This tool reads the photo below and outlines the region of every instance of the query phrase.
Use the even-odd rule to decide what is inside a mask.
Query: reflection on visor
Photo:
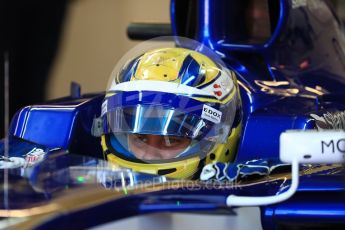
[[[183,113],[176,110],[160,107],[162,106],[151,106],[139,105],[135,107],[117,108],[114,110],[108,112],[107,115],[109,133],[136,133],[158,135],[178,136],[192,138],[194,139],[212,135],[212,125],[208,122],[195,115]]]

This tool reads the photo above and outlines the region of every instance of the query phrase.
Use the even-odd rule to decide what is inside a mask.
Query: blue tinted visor
[[[143,105],[139,105],[131,107],[118,107],[106,113],[106,132],[115,134],[120,133],[137,133],[144,134],[178,136],[187,137],[193,139],[209,138],[216,137],[217,133],[213,129],[214,125],[210,122],[201,118],[194,114],[190,114],[179,111],[175,109],[161,106]]]

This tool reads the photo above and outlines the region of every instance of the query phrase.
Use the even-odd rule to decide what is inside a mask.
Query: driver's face
[[[180,154],[184,150],[188,147],[192,140],[184,137],[170,136],[153,135],[145,134],[130,134],[128,138],[128,143],[130,151],[139,159],[146,160],[151,160],[170,159],[174,158]]]

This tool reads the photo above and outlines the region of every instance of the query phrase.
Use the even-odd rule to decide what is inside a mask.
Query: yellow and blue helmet
[[[200,170],[204,165],[215,161],[226,162],[231,161],[234,157],[240,133],[242,115],[240,98],[235,73],[229,70],[221,63],[217,63],[207,56],[199,52],[183,48],[158,48],[144,53],[130,60],[123,66],[113,73],[102,107],[103,132],[102,139],[102,148],[108,160],[119,166],[129,168],[137,171],[181,179],[197,177]]]

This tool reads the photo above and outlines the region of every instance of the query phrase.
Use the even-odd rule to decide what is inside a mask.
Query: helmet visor
[[[165,108],[161,106],[138,105],[133,107],[119,107],[107,112],[106,116],[108,133],[125,133],[142,134],[159,135],[170,136],[185,137],[191,139],[200,139],[206,137],[210,138],[216,135],[212,130],[213,125],[206,120],[202,119],[197,115],[185,113],[172,108]]]
[[[138,105],[133,107],[119,107],[106,113],[108,135],[110,133],[110,144],[114,150],[118,152],[123,157],[148,161],[164,162],[178,158],[184,158],[191,157],[195,155],[203,155],[209,151],[214,145],[217,139],[217,135],[211,122],[202,119],[196,115],[181,112],[172,108],[168,108],[161,106]]]

